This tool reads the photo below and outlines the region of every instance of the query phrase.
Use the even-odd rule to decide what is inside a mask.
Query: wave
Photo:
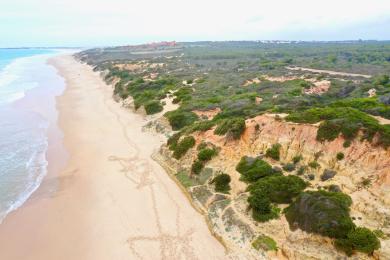
[[[27,162],[25,162],[25,169],[28,174],[24,177],[27,179],[27,183],[24,187],[24,190],[17,195],[13,200],[8,202],[6,207],[1,210],[0,215],[0,224],[8,214],[23,205],[27,200],[37,189],[40,185],[47,172],[48,160],[47,162],[46,155],[48,147],[48,141],[46,136],[41,142],[38,146],[40,147],[33,147],[34,150],[31,155]]]
[[[15,59],[0,70],[0,104],[12,103],[13,102],[24,97],[26,91],[34,88],[38,86],[38,83],[30,80],[26,80],[25,76],[29,71],[30,69],[39,59],[42,60],[50,55],[45,54],[41,55],[37,55],[29,57],[24,57]],[[32,74],[32,79],[34,76]]]

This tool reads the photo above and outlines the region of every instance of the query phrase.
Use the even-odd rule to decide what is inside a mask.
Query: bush
[[[147,103],[144,106],[147,115],[149,115],[154,114],[162,111],[163,109],[163,107],[159,101],[151,101]]]
[[[197,160],[195,161],[194,161],[191,167],[191,173],[196,174],[196,175],[200,174],[204,166],[202,161]]]
[[[339,160],[339,161],[344,159],[344,153],[340,152],[339,153],[338,152],[336,156],[337,160]]]
[[[362,227],[358,227],[352,230],[347,234],[346,238],[341,238],[336,240],[335,243],[336,247],[344,251],[348,255],[352,255],[353,251],[356,250],[370,255],[376,250],[380,248],[380,242],[376,235],[370,230],[366,228]]]
[[[313,161],[309,162],[308,166],[311,168],[316,169],[320,167],[319,163],[316,161]]]
[[[194,113],[192,112],[188,112],[180,110],[174,110],[176,111],[172,111],[165,113],[165,114],[173,130],[178,130],[186,126],[191,124],[197,120],[198,120],[198,116]]]
[[[288,164],[283,165],[283,170],[288,171],[286,172],[291,172],[295,170],[295,164],[291,163],[286,163]]]
[[[351,143],[351,141],[349,140],[345,140],[343,144],[343,147],[346,148],[350,147]]]
[[[351,198],[347,195],[340,192],[314,191],[309,191],[305,192],[302,192],[292,204],[284,210],[285,214],[288,223],[289,221],[290,228],[295,229],[297,226],[301,229],[309,233],[316,233],[333,238],[343,238],[355,227],[349,215],[349,207],[351,206],[352,202]]]
[[[261,179],[252,184],[248,187],[249,192],[252,193],[257,190],[261,190],[264,195],[268,197],[271,202],[276,203],[291,203],[293,198],[297,196],[307,187],[307,183],[300,178],[296,176],[292,175],[286,176],[281,175],[279,176],[272,176]]]
[[[168,138],[167,142],[167,146],[168,145],[170,150],[174,151],[176,148],[178,142],[182,134],[179,132],[172,135],[172,136]]]
[[[266,162],[265,161],[258,158],[254,158],[243,156],[240,161],[236,167],[236,169],[240,174],[241,172],[241,180],[247,182],[254,182],[261,178],[269,176],[275,174],[274,170],[273,170],[271,165]]]
[[[203,132],[208,130],[212,128],[215,124],[215,122],[214,121],[210,121],[206,120],[206,121],[195,122],[190,128],[189,131],[192,132],[199,131]]]
[[[215,149],[205,148],[203,149],[201,149],[198,153],[198,160],[205,162],[211,160],[212,158],[213,157],[217,155],[217,151]]]
[[[256,249],[257,250],[271,251],[276,251],[278,250],[277,243],[270,237],[263,235],[259,235],[252,243],[252,247]]]
[[[266,150],[266,156],[278,161],[279,159],[280,161],[280,151],[281,145],[277,143],[275,144],[273,144],[272,147]]]
[[[341,133],[349,141],[357,136],[359,130],[363,130],[363,139],[371,141],[376,134],[378,134],[378,139],[376,144],[380,145],[386,148],[390,146],[390,125],[382,125],[373,117],[355,108],[349,107],[338,107],[336,105],[332,107],[313,108],[300,112],[291,113],[286,119],[294,122],[303,123],[315,123],[323,121],[320,125],[317,134],[317,140],[322,141],[331,141],[338,137]]]
[[[243,118],[234,118],[232,119],[225,119],[220,122],[217,127],[214,131],[215,134],[219,135],[223,135],[227,134],[228,138],[230,136],[234,139],[239,139],[246,128],[245,121]]]
[[[195,139],[191,136],[185,136],[181,141],[177,143],[174,149],[174,153],[173,154],[174,158],[179,159],[184,155],[185,155],[187,151],[195,145]]]
[[[297,172],[297,175],[303,175],[306,171],[307,170],[307,166],[303,166],[299,167],[299,168]]]
[[[210,182],[215,185],[215,189],[217,192],[228,193],[230,189],[230,187],[231,177],[227,174],[223,173],[218,175]]]
[[[302,155],[296,155],[298,156],[294,156],[292,160],[294,164],[296,164],[302,160],[303,159]]]
[[[265,222],[271,219],[276,218],[279,216],[279,209],[272,206],[270,200],[267,195],[262,190],[258,189],[253,191],[248,198],[248,202],[252,211],[252,215],[254,219],[255,220],[261,222]]]

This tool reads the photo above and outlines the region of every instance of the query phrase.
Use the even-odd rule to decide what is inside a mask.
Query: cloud
[[[352,1],[329,0],[325,1],[301,0],[290,1],[278,0],[243,0],[239,1],[203,0],[192,1],[176,0],[145,0],[141,1],[125,0],[5,0],[0,10],[0,46],[53,45],[86,45],[90,46],[134,43],[155,40],[220,40],[263,39],[300,39],[337,40],[346,36],[354,38],[389,39],[388,25],[384,18],[390,17],[390,0]]]

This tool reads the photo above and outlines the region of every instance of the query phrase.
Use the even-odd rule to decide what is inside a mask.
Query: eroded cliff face
[[[321,143],[316,140],[318,125],[297,124],[284,121],[280,116],[268,114],[255,117],[246,121],[246,129],[240,140],[229,140],[225,137],[215,135],[212,129],[205,132],[193,134],[197,144],[204,142],[210,142],[220,148],[218,156],[211,160],[206,167],[212,169],[213,174],[221,170],[232,177],[230,195],[217,194],[208,182],[194,184],[188,189],[197,206],[208,216],[211,229],[224,240],[228,247],[244,254],[246,258],[286,259],[342,259],[346,258],[345,254],[336,251],[330,239],[298,230],[291,231],[287,222],[283,215],[278,219],[263,223],[255,223],[247,209],[247,201],[246,184],[239,180],[240,174],[234,169],[242,156],[261,156],[273,144],[278,143],[282,144],[280,161],[268,161],[274,165],[281,167],[283,163],[290,163],[294,156],[302,155],[301,165],[306,165],[315,160],[321,165],[316,170],[309,167],[302,177],[311,182],[309,189],[315,189],[333,184],[338,185],[342,191],[350,195],[353,200],[351,215],[356,225],[365,226],[373,230],[380,230],[385,234],[390,234],[390,196],[388,192],[390,188],[390,149],[374,146],[366,141],[362,142],[358,139],[354,140],[348,148],[343,147],[344,139],[340,137],[333,141]],[[157,159],[170,169],[172,174],[182,171],[188,171],[197,153],[196,148],[192,148],[181,160],[173,159],[167,147],[163,145]],[[279,250],[275,252],[261,252],[253,250],[251,246],[251,241],[260,234],[270,236],[277,242]],[[372,257],[362,254],[355,254],[351,259],[390,259],[390,243],[385,239],[381,239],[382,248],[374,253]],[[321,181],[320,176],[325,169],[335,170],[337,174],[329,180]],[[337,160],[336,155],[341,151],[345,156],[343,160]]]

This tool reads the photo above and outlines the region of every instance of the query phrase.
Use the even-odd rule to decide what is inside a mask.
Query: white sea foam
[[[3,109],[3,118],[8,120],[0,120],[0,203],[0,224],[6,216],[6,215],[20,207],[38,188],[47,172],[48,161],[46,159],[46,155],[48,146],[47,131],[49,124],[48,120],[44,118],[32,111],[17,112],[17,115],[11,112],[18,108],[11,109],[13,101],[23,98],[26,91],[36,87],[46,86],[48,84],[56,84],[52,77],[58,77],[58,75],[51,76],[51,69],[48,69],[46,62],[47,58],[52,55],[37,55],[32,57],[18,58],[9,64],[0,71],[0,104]]]
[[[48,163],[46,159],[46,152],[48,145],[47,139],[44,143],[40,151],[34,151],[30,158],[26,164],[26,170],[28,174],[27,178],[29,179],[24,191],[20,193],[16,199],[8,203],[8,207],[4,209],[0,212],[0,224],[8,214],[23,205],[27,200],[37,189],[40,185],[43,179],[47,172],[47,167]]]

